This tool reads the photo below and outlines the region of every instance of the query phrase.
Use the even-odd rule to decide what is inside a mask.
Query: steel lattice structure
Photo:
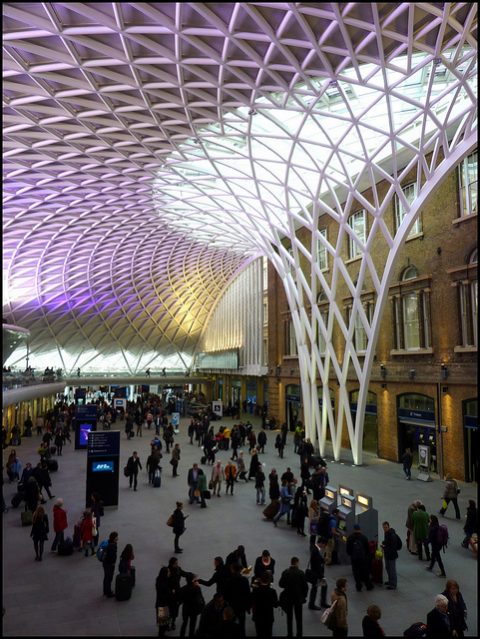
[[[284,282],[297,340],[307,433],[323,450],[328,427],[338,458],[343,427],[347,427],[355,463],[362,462],[363,414],[378,330],[395,259],[424,202],[448,172],[476,145],[476,5],[467,3],[250,3],[4,3],[4,228],[5,318],[32,330],[32,351],[41,351],[48,336],[63,355],[69,351],[91,357],[122,351],[132,372],[147,365],[157,353],[192,352],[206,316],[231,278],[254,255],[268,255]],[[399,198],[406,213],[395,235],[389,233],[383,217],[394,196]],[[360,387],[355,424],[348,408],[346,380],[351,363]],[[343,317],[336,294],[340,280],[346,283],[354,300],[348,322]],[[376,292],[374,318],[366,318],[360,298],[367,278]],[[360,265],[355,282],[341,254],[346,241],[355,245]],[[359,207],[366,211],[369,233],[361,240],[348,219]],[[340,386],[340,403],[335,420],[329,402],[328,380],[333,370]],[[319,231],[319,217],[329,215],[338,225],[337,238],[325,238]],[[368,342],[364,358],[359,358],[354,345],[354,329],[361,322]],[[318,246],[327,248],[332,276],[328,281],[318,266]],[[380,241],[389,251],[386,263],[374,264],[369,249]],[[413,173],[416,186],[416,199],[409,204],[401,190]],[[330,341],[335,324],[343,336],[343,351],[336,354]],[[318,310],[317,300],[321,291],[330,302],[326,322]],[[323,385],[323,415],[318,412],[317,387]],[[326,355],[319,351],[319,333],[327,343]],[[389,186],[385,195],[377,187],[382,180]]]

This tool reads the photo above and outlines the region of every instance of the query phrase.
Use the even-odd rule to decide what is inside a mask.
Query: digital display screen
[[[112,461],[94,461],[93,460],[91,470],[92,468],[92,472],[114,472],[114,462]]]
[[[92,430],[93,424],[91,423],[80,423],[79,428],[79,444],[86,447],[88,443],[88,433]]]

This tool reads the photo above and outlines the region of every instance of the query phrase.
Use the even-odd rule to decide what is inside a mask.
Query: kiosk
[[[97,405],[93,404],[86,405],[82,405],[76,406],[75,413],[75,450],[86,450],[88,443],[88,434],[91,432],[96,431],[97,425]]]
[[[342,564],[350,564],[350,559],[346,551],[346,538],[353,532],[353,528],[355,524],[355,500],[353,496],[341,496],[338,508],[338,529],[341,535],[338,541],[338,546],[337,550],[339,562]]]
[[[87,460],[86,503],[88,503],[91,495],[94,491],[99,493],[103,501],[105,506],[118,506],[119,482],[119,473],[120,431],[98,431],[89,433],[88,437]]]
[[[371,497],[357,492],[355,503],[355,523],[359,525],[363,534],[367,537],[369,541],[373,541],[378,542],[378,511],[373,508],[373,501]]]
[[[319,504],[321,509],[325,511],[330,515],[337,506],[337,491],[332,485],[327,485],[325,489],[325,496],[320,499]]]

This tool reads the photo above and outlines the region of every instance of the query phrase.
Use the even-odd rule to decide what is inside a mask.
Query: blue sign
[[[89,457],[108,456],[119,456],[120,446],[120,431],[96,431],[88,433],[88,447],[87,449]]]
[[[403,408],[398,408],[398,414],[400,418],[413,418],[417,420],[422,420],[431,422],[435,423],[435,414],[433,411],[429,411],[415,410]]]
[[[87,405],[76,406],[75,411],[75,416],[77,420],[89,420],[96,421],[97,417],[98,408],[96,404],[85,404]]]
[[[110,461],[106,460],[108,461],[93,461],[92,464],[92,472],[114,472],[114,461]]]

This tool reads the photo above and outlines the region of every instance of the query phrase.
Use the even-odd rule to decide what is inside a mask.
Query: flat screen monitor
[[[109,472],[113,473],[114,471],[114,462],[112,461],[92,461],[92,472]]]
[[[92,429],[94,424],[90,423],[80,423],[79,428],[79,442],[80,446],[84,446],[86,447],[88,443],[88,434]]]

